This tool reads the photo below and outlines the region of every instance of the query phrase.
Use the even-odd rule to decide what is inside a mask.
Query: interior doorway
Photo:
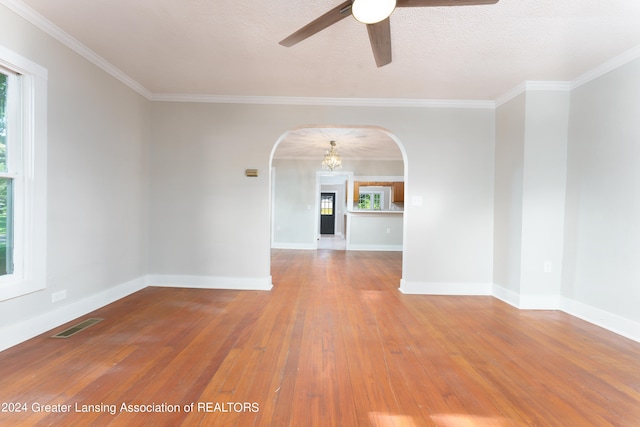
[[[344,234],[344,214],[343,212],[344,206],[340,207],[343,203],[339,199],[340,191],[332,192],[324,191],[320,193],[320,222],[319,235],[317,243],[317,249],[334,250],[346,250],[346,242]],[[342,194],[344,190],[345,185],[343,184]]]
[[[317,236],[317,249],[342,250],[346,250],[346,236],[345,232],[348,208],[348,182],[353,179],[353,173],[346,171],[334,171],[329,173],[325,171],[318,171],[316,174],[316,189],[318,208],[318,217],[316,222],[317,226],[316,230]],[[333,221],[322,214],[328,212],[322,208],[323,203],[328,206],[328,200],[323,197],[327,194],[333,195],[332,205]],[[333,223],[333,234],[327,233],[328,229],[323,229],[322,221]]]

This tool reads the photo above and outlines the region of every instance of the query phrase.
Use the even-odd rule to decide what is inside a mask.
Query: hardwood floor
[[[136,426],[140,425],[171,426],[443,426],[447,427],[526,426],[640,426],[640,345],[558,311],[520,311],[491,297],[405,296],[398,291],[402,253],[274,250],[272,260],[273,290],[269,292],[148,288],[81,318],[97,317],[105,320],[67,339],[49,338],[77,321],[0,353],[0,425],[49,426]]]

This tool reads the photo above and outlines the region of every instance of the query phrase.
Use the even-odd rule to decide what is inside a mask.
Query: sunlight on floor
[[[437,427],[503,427],[509,425],[505,419],[498,417],[487,417],[470,415],[456,414],[438,414],[431,417]],[[369,412],[369,418],[372,426],[379,427],[418,427],[418,425],[411,416],[377,412]]]
[[[486,417],[470,415],[454,414],[440,414],[436,415],[433,415],[432,418],[438,427],[501,427],[509,425],[505,419],[497,417]]]
[[[386,413],[372,412],[368,414],[372,426],[379,427],[418,427],[418,425],[413,421],[412,417],[404,415],[397,415]]]

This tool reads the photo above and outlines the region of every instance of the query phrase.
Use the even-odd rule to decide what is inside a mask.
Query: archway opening
[[[334,249],[352,251],[403,251],[406,231],[404,215],[404,189],[407,183],[407,161],[405,149],[392,132],[377,126],[328,126],[306,125],[285,132],[274,145],[270,159],[271,172],[270,181],[271,248],[305,250]],[[329,148],[330,141],[334,141],[342,160],[342,168],[331,171],[323,170],[321,164],[324,154]],[[332,233],[327,235],[322,229],[323,213],[329,211],[334,214]],[[327,204],[329,197],[333,203],[330,209]],[[323,208],[323,192],[327,197]]]

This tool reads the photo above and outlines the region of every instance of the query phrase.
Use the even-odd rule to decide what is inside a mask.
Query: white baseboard
[[[519,309],[526,310],[558,310],[640,343],[640,323],[594,307],[564,297],[551,295],[522,295],[508,289],[495,284],[473,283],[410,282],[402,279],[400,289],[403,294],[444,295],[489,295],[501,300]]]
[[[492,295],[497,298],[519,309],[538,310],[559,310],[561,306],[561,297],[553,295],[523,295],[494,284],[492,288]]]
[[[176,275],[148,275],[124,283],[96,294],[60,307],[36,317],[11,325],[0,328],[0,351],[4,350],[73,320],[149,286],[159,286],[216,289],[251,290],[270,290],[272,286],[271,276],[259,278],[216,277]],[[405,294],[458,295],[486,295],[493,296],[519,309],[540,309],[559,310],[640,343],[640,323],[622,317],[571,299],[552,296],[522,296],[508,289],[487,283],[410,282],[402,279],[399,290]]]
[[[147,275],[121,284],[80,300],[61,306],[39,316],[0,328],[0,351],[4,350],[87,314],[149,286],[183,287],[217,289],[258,290],[268,290],[272,288],[271,277],[261,278],[211,277],[164,275]]]
[[[403,245],[356,245],[347,243],[346,250],[359,251],[391,251],[395,252],[399,251],[403,251]],[[271,247],[274,249],[305,250],[314,250],[318,249],[317,244],[313,243],[309,244],[305,243],[284,243],[273,243]]]
[[[640,343],[640,323],[582,303],[568,298],[563,298],[561,304],[561,310],[571,315],[601,327],[617,334]]]
[[[520,308],[520,295],[517,293],[508,289],[495,284],[493,284],[492,289],[492,295],[496,298],[516,308]]]
[[[129,281],[103,291],[85,298],[59,307],[33,318],[22,321],[18,323],[0,328],[0,351],[1,351],[18,344],[66,323],[147,287],[144,276],[136,279]]]
[[[561,297],[552,295],[520,295],[520,307],[518,307],[522,309],[535,310],[559,310],[561,306]]]
[[[615,333],[640,343],[640,323],[636,322],[580,302],[568,298],[557,296],[548,296],[522,295],[502,287],[494,284],[493,289],[493,296],[511,305],[520,309],[555,310],[559,310]]]
[[[216,289],[239,290],[270,290],[272,286],[271,276],[260,278],[224,277],[212,276],[173,275],[172,275],[149,275],[145,277],[148,286],[170,287],[191,288]]]
[[[346,250],[359,251],[392,251],[396,252],[399,251],[403,251],[403,245],[367,245],[347,244]]]
[[[317,243],[276,243],[274,242],[271,247],[274,249],[281,249],[304,250],[317,250]]]
[[[399,290],[405,294],[447,295],[492,296],[492,284],[488,283],[464,282],[412,282],[402,279]]]

